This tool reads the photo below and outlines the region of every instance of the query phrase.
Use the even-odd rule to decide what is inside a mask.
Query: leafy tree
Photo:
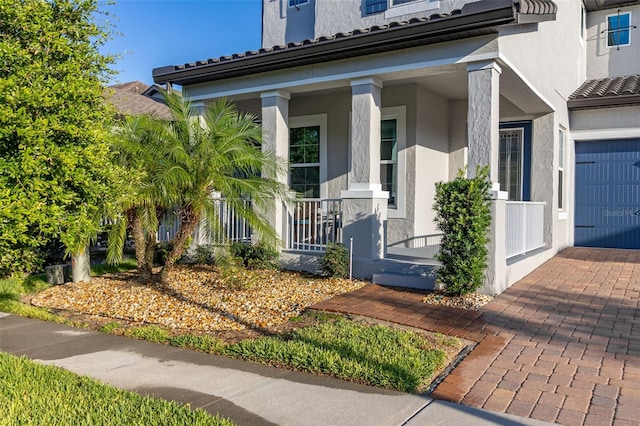
[[[453,295],[461,295],[475,290],[480,287],[483,283],[487,266],[488,252],[486,245],[489,241],[489,230],[491,223],[491,199],[489,191],[491,186],[488,167],[478,168],[474,178],[464,178],[464,170],[460,170],[459,174],[453,181],[436,183],[436,200],[434,206],[436,213],[436,226],[443,234],[437,259],[442,262],[442,266],[437,272],[438,279],[444,284],[446,293]]]
[[[103,86],[110,72],[109,66],[113,58],[100,54],[98,48],[108,37],[108,30],[94,21],[98,9],[97,0],[0,0],[0,275],[33,269],[38,265],[37,249],[52,237],[59,237],[70,253],[80,253],[99,229],[101,216],[120,194],[118,182],[123,181],[123,171],[111,165],[104,123],[112,116],[103,98]]]

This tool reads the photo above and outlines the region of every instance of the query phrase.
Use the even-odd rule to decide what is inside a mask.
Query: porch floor
[[[387,259],[404,261],[421,264],[437,265],[441,264],[435,259],[435,257],[439,250],[440,246],[437,245],[433,246],[428,246],[416,248],[403,247],[399,246],[388,246],[385,258]]]

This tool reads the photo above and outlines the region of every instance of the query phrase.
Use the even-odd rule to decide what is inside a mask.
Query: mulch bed
[[[95,278],[89,283],[70,283],[51,287],[33,296],[31,303],[36,306],[52,308],[58,313],[74,319],[80,319],[94,328],[111,321],[118,321],[128,325],[155,324],[176,332],[204,333],[216,336],[230,342],[260,334],[278,333],[313,322],[313,318],[304,318],[297,321],[288,321],[293,317],[299,317],[307,307],[340,294],[355,290],[365,285],[365,281],[350,281],[345,279],[323,278],[295,272],[270,270],[244,271],[232,276],[209,266],[178,266],[171,274],[167,283],[163,285],[157,282],[143,283],[139,281],[135,272],[113,274]]]

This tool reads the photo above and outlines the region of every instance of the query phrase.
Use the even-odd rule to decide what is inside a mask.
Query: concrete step
[[[378,273],[373,275],[372,282],[378,284],[386,286],[410,288],[424,290],[433,290],[435,286],[435,276],[394,273]]]

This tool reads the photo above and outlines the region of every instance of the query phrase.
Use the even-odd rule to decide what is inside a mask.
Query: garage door
[[[575,195],[575,246],[640,249],[640,138],[630,140],[612,140],[576,142]]]

